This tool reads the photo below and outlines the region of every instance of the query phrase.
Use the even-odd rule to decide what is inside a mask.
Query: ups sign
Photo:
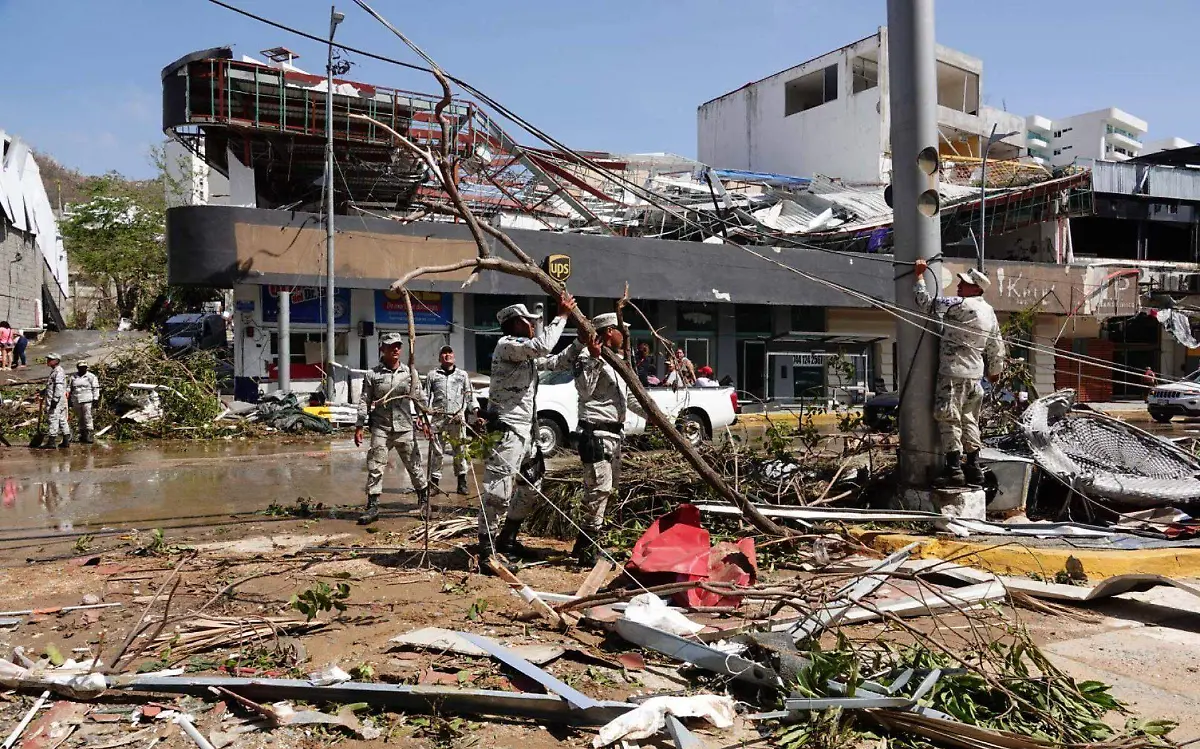
[[[543,268],[550,277],[561,283],[566,282],[571,275],[572,265],[570,256],[563,254],[556,254],[546,257],[543,263]]]

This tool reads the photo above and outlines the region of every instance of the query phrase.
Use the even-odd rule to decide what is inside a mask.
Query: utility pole
[[[892,170],[892,195],[894,214],[895,296],[897,305],[917,313],[913,290],[912,263],[919,258],[930,260],[941,251],[940,202],[937,191],[939,166],[936,85],[936,62],[933,0],[887,0]],[[939,464],[939,450],[933,415],[934,386],[937,372],[938,338],[936,331],[897,321],[897,359],[899,374],[899,469],[904,491],[929,487],[933,467]],[[940,292],[940,262],[932,264],[925,281]]]
[[[290,307],[291,287],[280,287],[277,296],[278,302],[277,325],[277,371],[278,391],[285,393],[291,390],[290,362],[291,358],[290,337],[291,333],[290,316]]]
[[[335,322],[335,253],[333,111],[334,84],[333,71],[333,39],[337,27],[345,17],[331,5],[327,67],[327,83],[325,117],[326,143],[324,181],[326,201],[327,274],[325,356],[325,381],[327,402],[332,403],[334,398]]]

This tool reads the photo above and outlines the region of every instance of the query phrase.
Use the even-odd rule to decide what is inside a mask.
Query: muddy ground
[[[628,670],[615,658],[638,650],[618,638],[585,628],[564,636],[530,615],[529,608],[496,578],[481,576],[469,547],[474,533],[432,545],[425,555],[419,531],[423,519],[404,477],[391,470],[385,483],[384,517],[365,530],[353,522],[365,472],[363,452],[341,439],[330,442],[215,443],[128,448],[104,446],[40,453],[6,451],[0,538],[0,610],[43,609],[97,599],[120,607],[27,617],[20,625],[0,631],[0,653],[20,646],[33,656],[53,650],[76,659],[96,655],[108,663],[156,593],[178,580],[168,609],[185,629],[199,614],[304,618],[288,605],[292,596],[321,584],[351,586],[345,612],[321,612],[320,626],[293,637],[302,645],[303,661],[297,663],[295,647],[278,648],[275,641],[181,655],[159,642],[131,660],[131,670],[181,665],[200,673],[295,677],[333,663],[379,681],[509,689],[533,688],[487,659],[395,650],[388,639],[428,625],[485,634],[508,644],[556,643],[569,651],[545,669],[592,697],[614,699],[693,688],[669,659],[649,657],[646,670]],[[1116,683],[1115,694],[1146,714],[1181,721],[1176,739],[1198,738],[1200,651],[1200,605],[1172,594],[1136,594],[1087,609],[1092,619],[1004,608],[1003,616],[1022,622],[1069,673]],[[582,746],[591,742],[594,731],[498,720],[431,721],[411,714],[377,713],[366,718],[383,731],[383,741],[414,746]],[[130,727],[127,715],[148,698],[102,700],[125,721],[118,725],[94,710],[66,746],[110,746],[140,731],[135,747],[160,734],[167,748],[193,745],[172,726]],[[379,745],[324,728],[286,728],[239,738],[234,747],[294,747]],[[558,560],[518,570],[523,581],[538,590],[573,594],[586,574]],[[473,516],[473,498],[444,493],[434,498],[434,519]],[[211,700],[158,698],[163,703],[190,711],[202,727],[218,725]],[[11,727],[32,703],[31,696],[0,696],[0,727]],[[740,721],[736,729],[712,734],[711,746],[727,746],[759,739],[752,725]],[[925,632],[940,627],[947,637],[969,628],[967,621],[951,616],[912,619]],[[531,544],[552,558],[568,548],[565,542],[533,538]],[[299,497],[314,507],[312,518],[291,516]],[[318,546],[369,547],[388,551],[321,551]],[[796,574],[788,571],[763,571],[766,583]],[[857,628],[863,638],[885,632],[879,624]],[[890,628],[885,636],[903,640],[904,634]],[[443,488],[454,487],[448,469]]]

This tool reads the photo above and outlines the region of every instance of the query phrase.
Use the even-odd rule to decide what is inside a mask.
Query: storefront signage
[[[451,325],[453,317],[452,310],[452,294],[449,293],[410,291],[415,325],[419,327],[447,327]],[[403,294],[388,290],[375,291],[375,325],[394,326],[406,326],[408,321]]]
[[[815,368],[824,366],[826,359],[837,356],[837,354],[818,352],[804,352],[792,355],[792,363],[794,367],[798,367]]]
[[[985,292],[985,299],[999,312],[1017,312],[1037,304],[1045,314],[1081,314],[1099,318],[1135,314],[1139,309],[1137,269],[1105,266],[1062,265],[998,262],[988,264],[986,269],[993,285]],[[955,294],[958,281],[955,275],[975,266],[974,261],[945,261],[942,266],[943,295]]]
[[[321,287],[302,287],[291,287],[290,302],[290,324],[325,324],[326,289]],[[335,290],[334,303],[334,321],[336,325],[350,325],[351,290],[346,287]],[[279,307],[278,300],[279,286],[262,286],[262,313],[264,322],[277,322]]]

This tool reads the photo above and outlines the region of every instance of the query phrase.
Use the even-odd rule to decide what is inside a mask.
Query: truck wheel
[[[1168,414],[1153,414],[1152,412],[1151,416],[1154,421],[1158,423],[1169,423],[1173,419],[1172,415]]]
[[[548,456],[553,454],[565,445],[565,434],[561,426],[554,419],[539,418],[535,437],[544,455]]]
[[[680,417],[676,423],[676,427],[689,443],[694,447],[698,446],[708,438],[707,429],[703,418],[693,412]]]

